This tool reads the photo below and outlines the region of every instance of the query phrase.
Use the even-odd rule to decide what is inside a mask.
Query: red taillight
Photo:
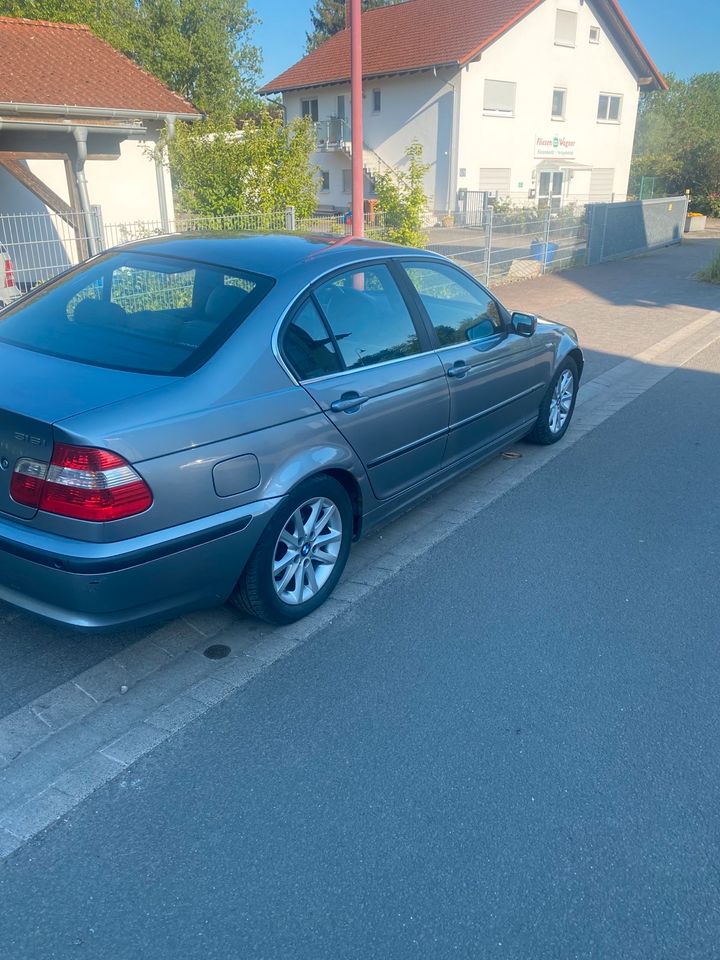
[[[14,287],[14,270],[12,262],[10,259],[5,259],[4,268],[4,280],[6,288]]]
[[[89,521],[106,521],[119,519],[141,513],[152,505],[152,494],[146,483],[123,458],[112,452],[93,448],[56,444],[49,465],[28,459],[18,460],[13,471],[10,487],[10,495],[16,502],[52,513]]]

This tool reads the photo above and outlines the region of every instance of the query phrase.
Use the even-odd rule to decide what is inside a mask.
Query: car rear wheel
[[[308,480],[297,487],[279,507],[259,540],[231,597],[231,602],[253,616],[274,624],[290,623],[300,619],[318,608],[332,592],[340,577],[346,564],[352,538],[353,512],[349,496],[341,484],[332,477],[320,476]]]
[[[538,419],[527,438],[530,442],[546,445],[554,443],[561,439],[569,426],[574,410],[577,394],[579,377],[577,365],[571,357],[567,357],[557,369],[548,387],[540,406]]]

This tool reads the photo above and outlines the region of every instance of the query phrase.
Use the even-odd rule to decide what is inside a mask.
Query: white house
[[[363,13],[364,164],[370,176],[389,167],[403,166],[405,149],[414,140],[421,142],[425,161],[431,164],[425,186],[435,211],[452,211],[481,197],[480,191],[519,203],[556,207],[574,201],[625,199],[640,89],[666,89],[666,84],[615,0],[409,0]],[[349,30],[338,33],[265,86],[262,94],[281,93],[288,118],[307,115],[317,122],[318,150],[314,158],[323,173],[318,204],[347,209],[351,195],[350,148]]]
[[[190,121],[200,118],[198,110],[92,33],[86,26],[0,17],[0,48],[3,52],[0,74],[0,241],[10,248],[20,278],[30,285],[94,250],[98,221],[108,224],[151,220],[166,228],[175,215],[168,167],[152,154],[164,127],[172,129],[177,120]]]

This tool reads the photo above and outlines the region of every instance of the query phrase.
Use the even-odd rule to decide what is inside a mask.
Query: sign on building
[[[541,135],[536,135],[535,140],[534,158],[558,158],[571,159],[576,157],[576,140],[564,136],[556,135],[548,137]]]

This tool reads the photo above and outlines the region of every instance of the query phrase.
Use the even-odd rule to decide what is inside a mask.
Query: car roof
[[[235,233],[205,233],[177,234],[140,240],[123,245],[122,249],[133,248],[147,253],[189,259],[262,274],[273,277],[278,277],[293,268],[306,263],[319,271],[364,259],[371,259],[402,255],[427,255],[428,252],[375,240],[325,234],[304,234],[239,232]]]

